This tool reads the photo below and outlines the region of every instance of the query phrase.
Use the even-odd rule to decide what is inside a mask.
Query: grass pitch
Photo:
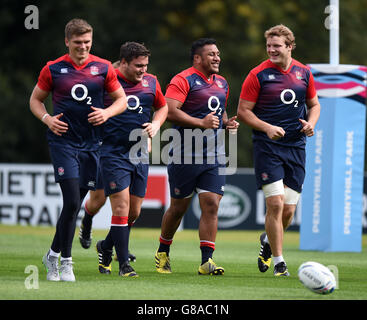
[[[132,264],[140,278],[123,278],[118,276],[118,262],[112,261],[112,275],[103,275],[98,273],[98,260],[95,248],[96,241],[104,238],[108,231],[94,230],[92,247],[86,251],[80,246],[76,230],[73,247],[74,272],[77,282],[71,283],[46,281],[46,272],[41,262],[43,254],[49,249],[55,228],[0,225],[0,300],[7,300],[171,300],[330,300],[350,300],[367,299],[367,236],[363,235],[363,249],[361,253],[330,253],[299,250],[299,232],[285,232],[284,254],[291,276],[278,278],[273,276],[271,267],[267,273],[260,273],[257,268],[257,257],[259,249],[259,231],[218,231],[214,261],[225,269],[225,276],[198,276],[197,271],[201,259],[197,231],[189,230],[177,232],[170,253],[173,274],[160,274],[155,271],[154,254],[158,246],[159,229],[142,229],[136,228],[131,231],[130,249],[137,257],[137,261]],[[300,264],[309,260],[335,266],[338,272],[338,289],[329,295],[318,295],[306,289],[298,280],[297,271]],[[27,277],[38,272],[38,288],[27,289]],[[31,266],[31,273],[26,273],[27,266]]]

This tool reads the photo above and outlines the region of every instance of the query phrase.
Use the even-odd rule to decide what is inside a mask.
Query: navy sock
[[[171,246],[166,244],[160,243],[158,250],[158,252],[166,252],[167,254],[168,255],[169,255],[170,247]]]
[[[168,257],[169,254],[170,248],[170,247],[173,241],[173,239],[166,239],[162,237],[162,234],[159,239],[160,243],[158,250],[158,252],[166,252]]]
[[[127,223],[128,217],[112,216],[110,233],[114,244],[118,260],[120,265],[124,264],[128,259],[128,249],[129,235],[129,231]]]
[[[128,228],[126,227],[117,226],[112,226],[111,229],[111,234],[114,244],[118,260],[120,265],[124,264],[128,259],[128,239],[129,241]]]
[[[213,248],[206,246],[202,246],[200,247],[202,256],[202,263],[200,264],[203,264],[209,260],[209,258],[213,258],[212,257],[214,250]]]
[[[114,243],[112,239],[111,233],[111,229],[108,234],[105,239],[105,240],[102,241],[101,246],[103,250],[111,250],[113,249]]]

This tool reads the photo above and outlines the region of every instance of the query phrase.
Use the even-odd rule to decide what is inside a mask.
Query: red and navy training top
[[[47,133],[48,140],[50,145],[55,145],[82,150],[98,150],[101,137],[100,127],[91,125],[88,121],[88,114],[93,111],[90,106],[98,108],[104,108],[104,91],[113,92],[120,88],[121,86],[117,79],[116,74],[110,62],[90,54],[83,65],[77,66],[72,60],[68,54],[67,54],[53,61],[48,62],[46,66],[41,70],[37,85],[41,89],[45,91],[52,92],[53,110],[53,115],[64,113],[60,120],[68,123],[68,131],[61,136],[57,136],[49,129]]]

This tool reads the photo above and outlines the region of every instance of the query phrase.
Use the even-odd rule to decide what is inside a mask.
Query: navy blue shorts
[[[102,174],[102,180],[105,193],[106,196],[119,192],[129,187],[130,194],[140,197],[144,197],[146,192],[148,175],[150,165],[141,163],[136,164],[132,164],[129,160],[121,158],[120,156],[105,155],[101,155],[100,161]]]
[[[225,178],[225,174],[219,174],[219,169],[223,165],[213,164],[201,164],[203,165],[195,164],[170,164],[168,167],[168,175],[170,187],[170,193],[172,198],[181,199],[187,197],[193,193],[197,188],[222,195],[224,194]]]
[[[79,183],[81,188],[92,190],[96,190],[97,170],[99,163],[98,151],[82,151],[75,149],[60,147],[61,146],[50,145],[49,147],[51,160],[53,164],[55,180],[58,184],[61,180],[79,178]]]
[[[303,184],[305,176],[305,149],[296,147],[290,147],[267,142],[260,140],[253,141],[254,151],[254,164],[257,186],[260,190],[264,185],[283,179],[283,183],[290,188],[298,192],[302,191]]]

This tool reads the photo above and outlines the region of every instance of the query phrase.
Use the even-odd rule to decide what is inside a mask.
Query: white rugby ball
[[[333,273],[325,266],[319,263],[310,261],[301,264],[298,270],[298,275],[299,279],[304,286],[312,291],[316,293],[323,294],[327,294],[332,293],[335,289],[336,285],[336,281]]]

